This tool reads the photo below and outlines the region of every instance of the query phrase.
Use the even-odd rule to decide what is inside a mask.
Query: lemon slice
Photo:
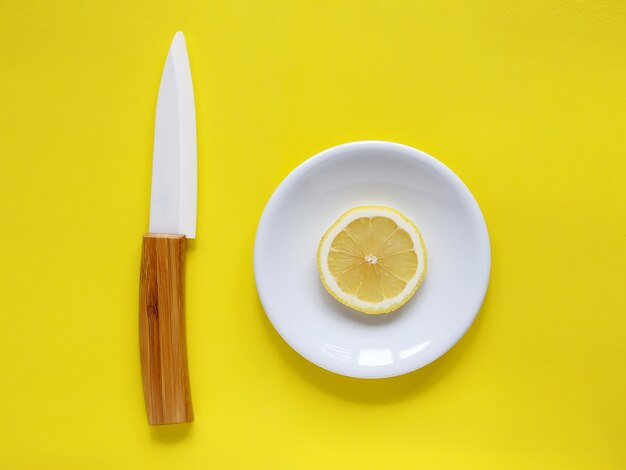
[[[364,313],[371,314],[387,313],[397,309],[412,297],[424,279],[427,263],[425,247],[421,234],[416,225],[396,209],[380,206],[361,206],[344,213],[325,233],[318,247],[318,268],[322,282],[328,292],[336,299],[347,306]]]

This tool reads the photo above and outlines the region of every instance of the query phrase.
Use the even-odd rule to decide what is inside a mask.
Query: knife
[[[184,273],[186,238],[195,238],[197,195],[197,155],[195,109],[190,67],[183,32],[177,32],[172,41],[161,77],[156,111],[151,191],[149,233],[143,236],[141,260],[139,325],[140,335],[140,353],[144,393],[149,425],[173,424],[193,421],[193,417],[187,360],[184,301]]]

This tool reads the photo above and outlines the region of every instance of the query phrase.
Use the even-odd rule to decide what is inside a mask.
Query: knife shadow
[[[181,424],[153,426],[150,427],[152,439],[159,442],[169,444],[178,442],[186,438],[190,434],[193,423],[181,423]]]
[[[488,292],[475,320],[467,332],[455,346],[441,357],[425,367],[404,375],[382,379],[360,379],[339,375],[317,366],[302,357],[289,346],[276,331],[266,315],[258,297],[257,301],[258,313],[262,318],[265,334],[274,349],[278,354],[283,364],[301,379],[325,393],[346,401],[376,404],[380,404],[405,400],[424,392],[435,385],[456,367],[456,366],[471,349],[483,321],[483,311],[487,308],[489,300]]]
[[[186,251],[188,252],[192,252],[195,250],[196,246],[196,239],[192,239],[188,238],[186,240]]]

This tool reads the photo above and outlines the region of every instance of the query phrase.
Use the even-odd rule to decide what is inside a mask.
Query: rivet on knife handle
[[[194,421],[190,391],[187,358],[185,326],[184,291],[184,269],[186,237],[182,235],[147,234],[143,238],[140,283],[140,340],[142,377],[149,425],[173,424]]]

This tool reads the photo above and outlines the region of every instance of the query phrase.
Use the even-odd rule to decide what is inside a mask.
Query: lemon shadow
[[[179,423],[181,424],[166,425],[152,426],[150,427],[152,439],[162,443],[170,444],[178,442],[186,438],[191,432],[193,423]]]
[[[370,315],[359,312],[339,302],[331,296],[321,283],[317,283],[320,297],[329,310],[336,311],[347,317],[352,321],[366,325],[377,325],[395,322],[409,312],[408,306],[414,302],[418,302],[425,289],[419,289],[409,301],[393,312],[375,315]],[[423,282],[426,284],[427,280]]]
[[[382,379],[360,379],[343,376],[326,370],[310,362],[301,356],[288,345],[276,331],[266,315],[257,296],[258,314],[262,316],[264,328],[267,337],[285,365],[299,378],[327,394],[346,401],[376,404],[402,401],[418,395],[432,387],[453,370],[456,366],[471,349],[480,329],[489,300],[489,294],[487,293],[478,315],[468,330],[455,346],[441,357],[425,367],[404,375]]]

